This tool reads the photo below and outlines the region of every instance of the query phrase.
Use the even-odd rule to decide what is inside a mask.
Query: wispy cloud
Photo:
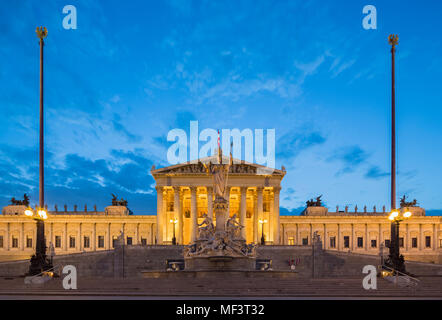
[[[340,170],[335,174],[339,176],[343,174],[354,172],[356,168],[357,168],[361,165],[367,161],[368,155],[361,147],[357,146],[351,146],[347,147],[337,148],[330,157],[326,160],[330,162],[333,161],[339,161],[342,166]]]
[[[304,132],[297,132],[291,131],[280,138],[277,142],[276,150],[278,150],[276,155],[277,159],[290,159],[295,157],[302,151],[311,147],[325,143],[326,139],[321,133],[317,132],[312,132],[308,133]]]
[[[388,172],[383,171],[379,166],[371,166],[368,170],[365,175],[366,178],[371,179],[381,179],[386,177],[390,175],[390,173]]]

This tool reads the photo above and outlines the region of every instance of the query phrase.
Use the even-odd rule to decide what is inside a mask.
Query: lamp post
[[[388,218],[392,224],[390,242],[389,251],[389,255],[385,262],[386,266],[403,273],[406,273],[404,261],[404,257],[400,254],[399,231],[399,226],[401,221],[408,219],[412,216],[411,212],[407,210],[406,212],[402,213],[397,210],[392,210]]]
[[[170,223],[174,224],[173,225],[173,232],[172,245],[176,245],[177,244],[176,241],[176,231],[175,233],[176,226],[177,222],[178,224],[178,219],[170,219]]]
[[[46,27],[37,27],[36,32],[39,39],[40,53],[40,110],[39,157],[39,206],[37,209],[37,214],[34,214],[33,210],[29,208],[26,212],[26,215],[32,217],[36,220],[37,228],[36,253],[31,258],[31,263],[28,274],[31,275],[35,275],[52,268],[51,264],[46,258],[46,246],[44,234],[44,220],[47,219],[47,214],[44,208],[45,205],[44,200],[44,113],[43,94],[44,82],[43,56],[44,40],[47,36],[47,31]]]
[[[391,148],[391,210],[396,210],[396,143],[395,138],[396,140],[395,119],[395,58],[396,46],[398,43],[398,35],[390,35],[388,39],[391,46],[392,64],[392,98],[391,102],[392,102],[392,125]]]
[[[35,220],[37,225],[36,253],[32,256],[30,262],[31,262],[28,273],[29,276],[37,275],[45,271],[49,270],[53,268],[52,262],[47,259],[46,254],[46,245],[44,235],[44,220],[48,218],[46,210],[43,208],[37,208],[36,213],[31,209],[33,208],[29,208],[25,211],[25,215]]]
[[[259,222],[261,225],[262,226],[261,245],[265,245],[264,229],[264,224],[268,222],[267,221],[266,219],[262,220],[264,219],[260,219]]]

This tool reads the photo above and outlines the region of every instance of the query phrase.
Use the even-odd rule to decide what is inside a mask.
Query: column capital
[[[209,193],[213,193],[213,186],[206,186],[207,192]]]
[[[258,192],[262,193],[264,189],[264,187],[262,186],[257,186],[256,188],[257,192]]]
[[[163,186],[155,186],[156,191],[159,192],[163,192],[164,188]]]
[[[273,188],[273,192],[276,193],[280,193],[281,189],[281,186],[274,186]]]
[[[248,189],[248,187],[246,186],[242,186],[240,187],[240,191],[241,193],[245,192],[246,193]]]

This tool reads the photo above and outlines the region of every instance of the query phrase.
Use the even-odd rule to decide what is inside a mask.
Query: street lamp
[[[389,256],[385,262],[385,265],[397,271],[404,273],[406,272],[405,268],[404,259],[403,255],[400,255],[399,232],[399,226],[401,221],[408,219],[412,216],[412,214],[408,209],[403,213],[395,209],[391,211],[391,212],[388,218],[391,222],[391,231],[389,251]]]
[[[49,270],[53,268],[52,264],[46,257],[46,246],[44,234],[44,222],[48,217],[46,210],[43,208],[37,208],[35,213],[32,208],[29,208],[24,211],[26,216],[35,220],[37,224],[37,229],[36,250],[35,254],[31,258],[31,264],[29,268],[28,275],[32,276],[37,275],[45,271]]]
[[[172,244],[174,245],[178,244],[176,242],[176,237],[175,233],[176,225],[178,222],[178,220],[176,219],[170,219],[170,223],[174,224],[173,225],[173,233]]]
[[[260,219],[259,222],[262,226],[262,232],[261,241],[261,245],[265,245],[264,229],[264,224],[268,222],[267,221],[266,219],[262,220],[264,219]]]
[[[36,254],[31,257],[31,263],[28,274],[31,275],[36,275],[53,267],[52,264],[46,260],[46,245],[44,237],[44,220],[47,219],[47,214],[44,208],[45,204],[44,197],[44,98],[44,80],[43,55],[44,41],[48,33],[46,27],[37,27],[36,30],[37,37],[39,38],[40,56],[40,77],[39,82],[40,86],[39,125],[40,125],[39,132],[39,206],[36,215],[31,208],[28,208],[25,213],[26,216],[32,217],[36,220],[37,224]]]

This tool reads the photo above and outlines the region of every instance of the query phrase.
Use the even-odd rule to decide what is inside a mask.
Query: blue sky
[[[336,205],[389,207],[390,119],[390,56],[387,38],[390,33],[398,33],[397,69],[398,197],[405,193],[432,213],[442,212],[442,172],[440,168],[442,131],[440,126],[442,93],[440,89],[441,59],[441,3],[434,1],[268,1],[113,1],[104,1],[24,1],[9,1],[4,3],[0,12],[0,127],[0,206],[6,205],[12,196],[19,197],[27,191],[33,204],[38,198],[38,41],[35,34],[36,26],[45,25],[49,32],[45,47],[46,199],[50,207],[63,204],[103,208],[110,203],[110,192],[127,199],[135,214],[151,214],[156,212],[154,181],[149,172],[152,165],[158,167],[168,165],[166,155],[170,143],[166,139],[169,130],[175,128],[188,129],[190,120],[198,120],[200,128],[276,129],[276,167],[286,166],[281,200],[282,212],[298,212],[308,199],[321,194],[328,207],[334,210]],[[363,8],[367,3],[377,7],[377,30],[366,30],[362,28]],[[62,8],[69,3],[77,8],[78,29],[64,30]]]

